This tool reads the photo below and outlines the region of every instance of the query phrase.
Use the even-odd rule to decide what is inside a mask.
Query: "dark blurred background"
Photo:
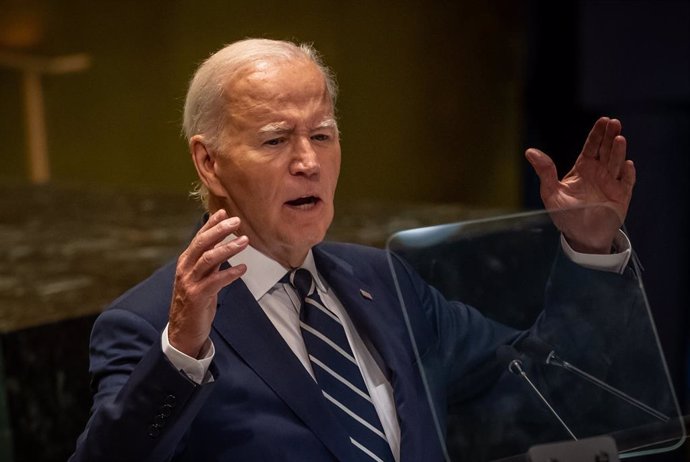
[[[620,118],[639,177],[626,228],[645,268],[644,280],[671,376],[682,407],[687,415],[689,334],[688,303],[688,184],[686,180],[690,143],[690,1],[397,1],[343,2],[315,0],[253,2],[170,0],[0,0],[0,361],[0,460],[65,460],[88,413],[87,341],[89,325],[101,307],[181,249],[200,211],[185,195],[196,176],[179,129],[186,85],[198,63],[226,43],[249,36],[313,42],[337,75],[341,91],[338,114],[342,133],[343,163],[337,199],[338,216],[330,237],[380,245],[395,229],[480,215],[540,207],[537,180],[521,154],[532,145],[552,155],[563,175],[572,164],[593,122],[602,114]],[[27,74],[16,67],[44,66],[54,64],[38,73],[43,104],[49,179],[31,182],[25,99]],[[55,68],[55,60],[83,53],[88,61],[72,70]],[[687,448],[649,460],[688,460]]]

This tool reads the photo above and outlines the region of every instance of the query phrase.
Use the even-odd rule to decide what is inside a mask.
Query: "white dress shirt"
[[[313,372],[299,326],[299,311],[301,303],[295,290],[288,284],[278,283],[289,270],[249,245],[244,251],[228,260],[231,265],[246,264],[247,270],[241,278],[269,319],[313,379]],[[399,461],[400,443],[400,431],[392,388],[360,337],[342,304],[317,271],[312,252],[310,251],[301,267],[310,271],[316,282],[318,293],[325,306],[341,320],[348,340],[360,369],[396,461]],[[614,242],[615,253],[607,255],[582,254],[573,250],[562,235],[560,241],[564,252],[574,263],[593,269],[621,273],[627,264],[631,254],[631,248],[628,238],[620,231]],[[161,338],[163,352],[175,367],[183,371],[195,382],[199,384],[214,380],[208,369],[216,350],[209,340],[200,354],[200,359],[192,358],[169,345],[166,326]]]

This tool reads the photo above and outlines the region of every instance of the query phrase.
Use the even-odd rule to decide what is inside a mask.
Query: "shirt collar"
[[[253,296],[257,301],[267,293],[291,269],[283,266],[279,263],[250,245],[241,252],[228,259],[230,265],[235,266],[242,264],[246,264],[247,270],[241,278]],[[323,292],[327,292],[327,288],[318,273],[312,251],[310,249],[301,267],[309,270],[316,282],[318,289]],[[235,235],[230,235],[224,242],[235,238]]]
[[[318,289],[322,292],[327,292],[328,288],[322,279],[318,272],[314,258],[312,250],[310,249],[301,267],[306,269],[310,271],[315,280]]]

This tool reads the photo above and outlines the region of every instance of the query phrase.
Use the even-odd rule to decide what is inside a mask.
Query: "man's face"
[[[322,74],[315,64],[306,60],[285,62],[260,61],[248,67],[226,85],[229,115],[216,161],[215,169],[226,196],[218,199],[229,214],[239,216],[242,221],[240,231],[249,237],[251,245],[286,266],[299,266],[308,250],[323,239],[334,215],[333,201],[340,167],[340,147],[333,106]]]

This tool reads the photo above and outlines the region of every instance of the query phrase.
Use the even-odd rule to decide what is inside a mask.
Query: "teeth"
[[[303,210],[309,209],[313,207],[314,207],[315,204],[313,203],[305,203],[307,204],[303,204],[294,206],[296,208]]]

